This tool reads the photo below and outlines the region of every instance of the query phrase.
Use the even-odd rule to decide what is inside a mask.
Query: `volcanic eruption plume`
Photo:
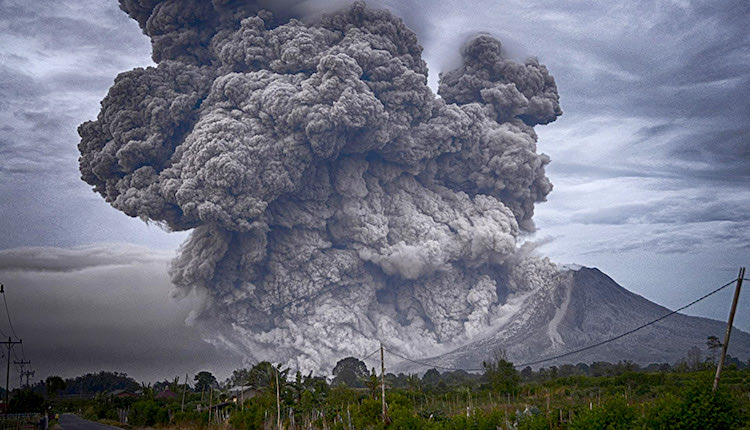
[[[294,19],[282,20],[253,1],[121,0],[121,5],[151,39],[157,66],[121,73],[103,101],[98,119],[79,126],[82,178],[116,208],[133,217],[157,222],[173,230],[193,230],[169,269],[178,292],[196,291],[206,300],[195,315],[211,341],[226,344],[254,358],[281,361],[305,370],[329,369],[337,358],[370,352],[382,340],[387,346],[418,356],[471,340],[501,318],[507,297],[522,290],[541,262],[517,256],[521,232],[533,230],[534,203],[543,201],[552,188],[543,171],[549,157],[536,153],[535,125],[549,123],[561,114],[555,82],[544,66],[532,59],[522,64],[504,58],[500,42],[487,35],[477,35],[464,45],[462,67],[442,74],[437,97],[427,85],[427,69],[415,34],[388,11],[368,9],[361,1],[310,24]]]

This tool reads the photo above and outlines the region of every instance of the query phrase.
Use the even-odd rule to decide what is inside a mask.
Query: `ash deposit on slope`
[[[169,270],[179,295],[194,291],[205,299],[194,315],[208,340],[241,352],[251,359],[279,360],[302,370],[330,369],[337,359],[350,355],[361,356],[375,349],[381,340],[390,348],[414,356],[433,355],[474,339],[502,320],[509,298],[544,282],[556,272],[550,264],[518,252],[520,235],[533,229],[534,203],[543,201],[552,188],[543,171],[549,157],[536,153],[535,125],[549,123],[561,114],[555,82],[545,67],[532,58],[521,64],[505,58],[500,42],[487,35],[476,35],[462,49],[463,66],[441,75],[437,97],[427,85],[427,70],[416,35],[388,11],[368,9],[361,1],[312,23],[281,19],[257,3],[232,1],[121,0],[121,6],[151,39],[157,66],[121,73],[103,101],[98,119],[79,126],[81,177],[114,207],[131,216],[157,222],[172,230],[193,230]]]

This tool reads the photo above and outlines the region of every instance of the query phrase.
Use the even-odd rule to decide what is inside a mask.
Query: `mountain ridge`
[[[438,368],[479,369],[483,361],[493,359],[496,352],[502,351],[510,361],[522,366],[532,362],[560,355],[613,338],[669,314],[671,310],[622,287],[607,275],[596,268],[581,267],[561,270],[550,285],[530,291],[523,299],[518,311],[494,332],[443,354],[418,360]],[[604,361],[615,362],[628,360],[643,365],[654,363],[675,363],[684,358],[692,347],[698,347],[705,356],[707,336],[717,336],[722,342],[726,328],[726,322],[677,313],[619,339],[588,350],[532,365],[536,367]],[[744,360],[750,357],[750,334],[733,327],[728,354]],[[424,371],[431,368],[403,361],[392,367],[405,372]]]

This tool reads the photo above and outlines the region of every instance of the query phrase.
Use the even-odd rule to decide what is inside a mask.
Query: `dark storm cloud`
[[[694,228],[687,228],[676,224],[658,225],[647,228],[642,225],[630,229],[629,234],[618,237],[617,241],[603,242],[588,248],[582,255],[604,253],[612,253],[643,252],[643,250],[663,255],[672,254],[701,254],[730,249],[740,254],[747,254],[750,250],[750,243],[743,237],[737,234],[737,229],[750,229],[750,223],[744,220],[740,222],[715,222],[699,224]],[[706,235],[711,235],[708,240]]]
[[[141,247],[129,245],[117,244],[108,245],[103,244],[73,248],[41,247],[25,247],[0,250],[0,271],[31,271],[54,272],[73,272],[103,266],[143,264],[158,259],[165,261],[170,257],[169,253],[160,254]]]
[[[13,69],[0,63],[0,94],[3,94],[0,98],[0,108],[3,111],[9,111],[11,106],[15,105],[24,100],[30,100],[41,96],[46,92],[43,87],[30,76]]]
[[[89,242],[86,238],[93,232],[99,241],[126,240],[136,230],[148,231],[147,227],[123,226],[131,233],[114,235],[110,228],[92,228],[97,224],[113,216],[81,186],[76,166],[78,154],[69,142],[76,139],[75,130],[80,120],[94,115],[96,104],[106,91],[117,71],[137,65],[149,65],[148,42],[138,32],[137,24],[122,18],[115,4],[107,5],[99,0],[68,2],[34,2],[7,0],[0,3],[0,122],[4,125],[0,131],[0,212],[4,220],[0,227],[0,248],[29,245],[72,245]]]
[[[643,167],[631,165],[593,165],[585,161],[576,162],[575,160],[561,160],[554,163],[550,169],[558,175],[569,175],[573,177],[588,179],[610,178],[614,177],[618,178],[647,177],[674,178],[676,174],[668,171],[658,172],[653,172],[653,170]]]
[[[710,164],[709,171],[719,177],[731,181],[747,183],[750,178],[750,127],[744,125],[747,121],[734,124],[728,124],[724,127],[719,129],[697,131],[694,135],[676,142],[669,154],[681,159]]]
[[[122,30],[131,27],[130,23],[124,22],[111,13],[110,8],[101,8],[97,1],[84,1],[76,3],[54,2],[46,2],[44,7],[29,7],[26,1],[8,0],[0,4],[0,16],[4,17],[2,21],[2,32],[5,37],[11,36],[26,39],[32,37],[40,49],[51,53],[58,49],[74,48],[84,50],[93,47],[114,47],[113,41],[119,41],[118,50],[128,52],[135,46],[141,45],[144,41],[137,35]],[[123,60],[111,56],[101,55],[100,59],[104,60],[106,64]]]
[[[635,223],[652,224],[674,224],[679,225],[691,223],[713,222],[722,221],[742,223],[746,221],[747,215],[745,208],[750,204],[749,200],[729,201],[723,195],[721,200],[709,195],[705,195],[697,198],[666,198],[644,203],[625,203],[604,208],[597,208],[577,214],[571,217],[571,221],[586,224],[631,224]]]
[[[571,84],[563,88],[563,97],[576,106],[576,114],[600,115],[605,114],[624,117],[640,116],[652,120],[662,120],[665,127],[682,127],[693,133],[671,141],[663,157],[673,157],[675,161],[694,161],[712,165],[696,168],[700,180],[702,170],[711,170],[714,178],[721,176],[731,179],[740,173],[741,180],[750,180],[750,125],[746,120],[750,115],[750,59],[747,54],[750,43],[746,32],[750,21],[750,4],[744,1],[720,2],[701,1],[683,4],[636,3],[622,7],[632,13],[632,24],[616,22],[622,17],[614,11],[612,28],[608,35],[605,29],[592,25],[576,39],[572,51],[580,53],[581,61],[555,68],[560,79],[570,78]],[[591,74],[592,80],[571,79],[578,73]],[[592,31],[602,32],[600,37],[592,37]],[[690,175],[693,170],[687,169],[680,174]],[[685,120],[676,124],[674,120]]]
[[[78,248],[30,247],[0,252],[0,272],[13,318],[15,331],[24,339],[24,352],[33,362],[37,378],[43,379],[51,373],[69,377],[100,370],[127,372],[138,380],[153,381],[208,369],[222,375],[241,364],[241,358],[225,353],[202,341],[194,329],[184,324],[196,299],[189,297],[181,302],[169,300],[171,287],[165,268],[172,254],[121,243],[93,245]]]

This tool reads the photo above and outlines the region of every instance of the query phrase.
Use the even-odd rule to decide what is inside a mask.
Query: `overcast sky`
[[[620,2],[497,1],[386,0],[368,3],[393,8],[417,33],[424,47],[434,89],[439,71],[457,66],[459,46],[477,30],[495,34],[518,59],[536,55],[556,78],[564,115],[551,125],[537,127],[540,150],[553,158],[547,173],[555,187],[547,202],[537,206],[537,235],[528,239],[540,242],[539,252],[556,262],[596,266],[625,287],[669,308],[677,308],[736,277],[739,266],[750,264],[750,76],[750,4],[746,1],[644,1]],[[193,302],[171,300],[167,266],[186,233],[169,233],[112,209],[79,178],[76,126],[97,116],[99,105],[118,72],[151,65],[149,41],[113,0],[3,0],[0,6],[0,280],[5,286],[15,331],[24,339],[24,351],[39,379],[53,373],[68,376],[101,369],[124,371],[141,380],[163,379],[208,368],[223,376],[242,359],[216,350],[184,323]],[[690,314],[726,319],[731,299],[730,288],[689,310]],[[750,332],[750,293],[742,296],[736,326]],[[7,321],[0,317],[2,336],[11,333]],[[317,2],[311,1],[305,5],[314,12]]]

